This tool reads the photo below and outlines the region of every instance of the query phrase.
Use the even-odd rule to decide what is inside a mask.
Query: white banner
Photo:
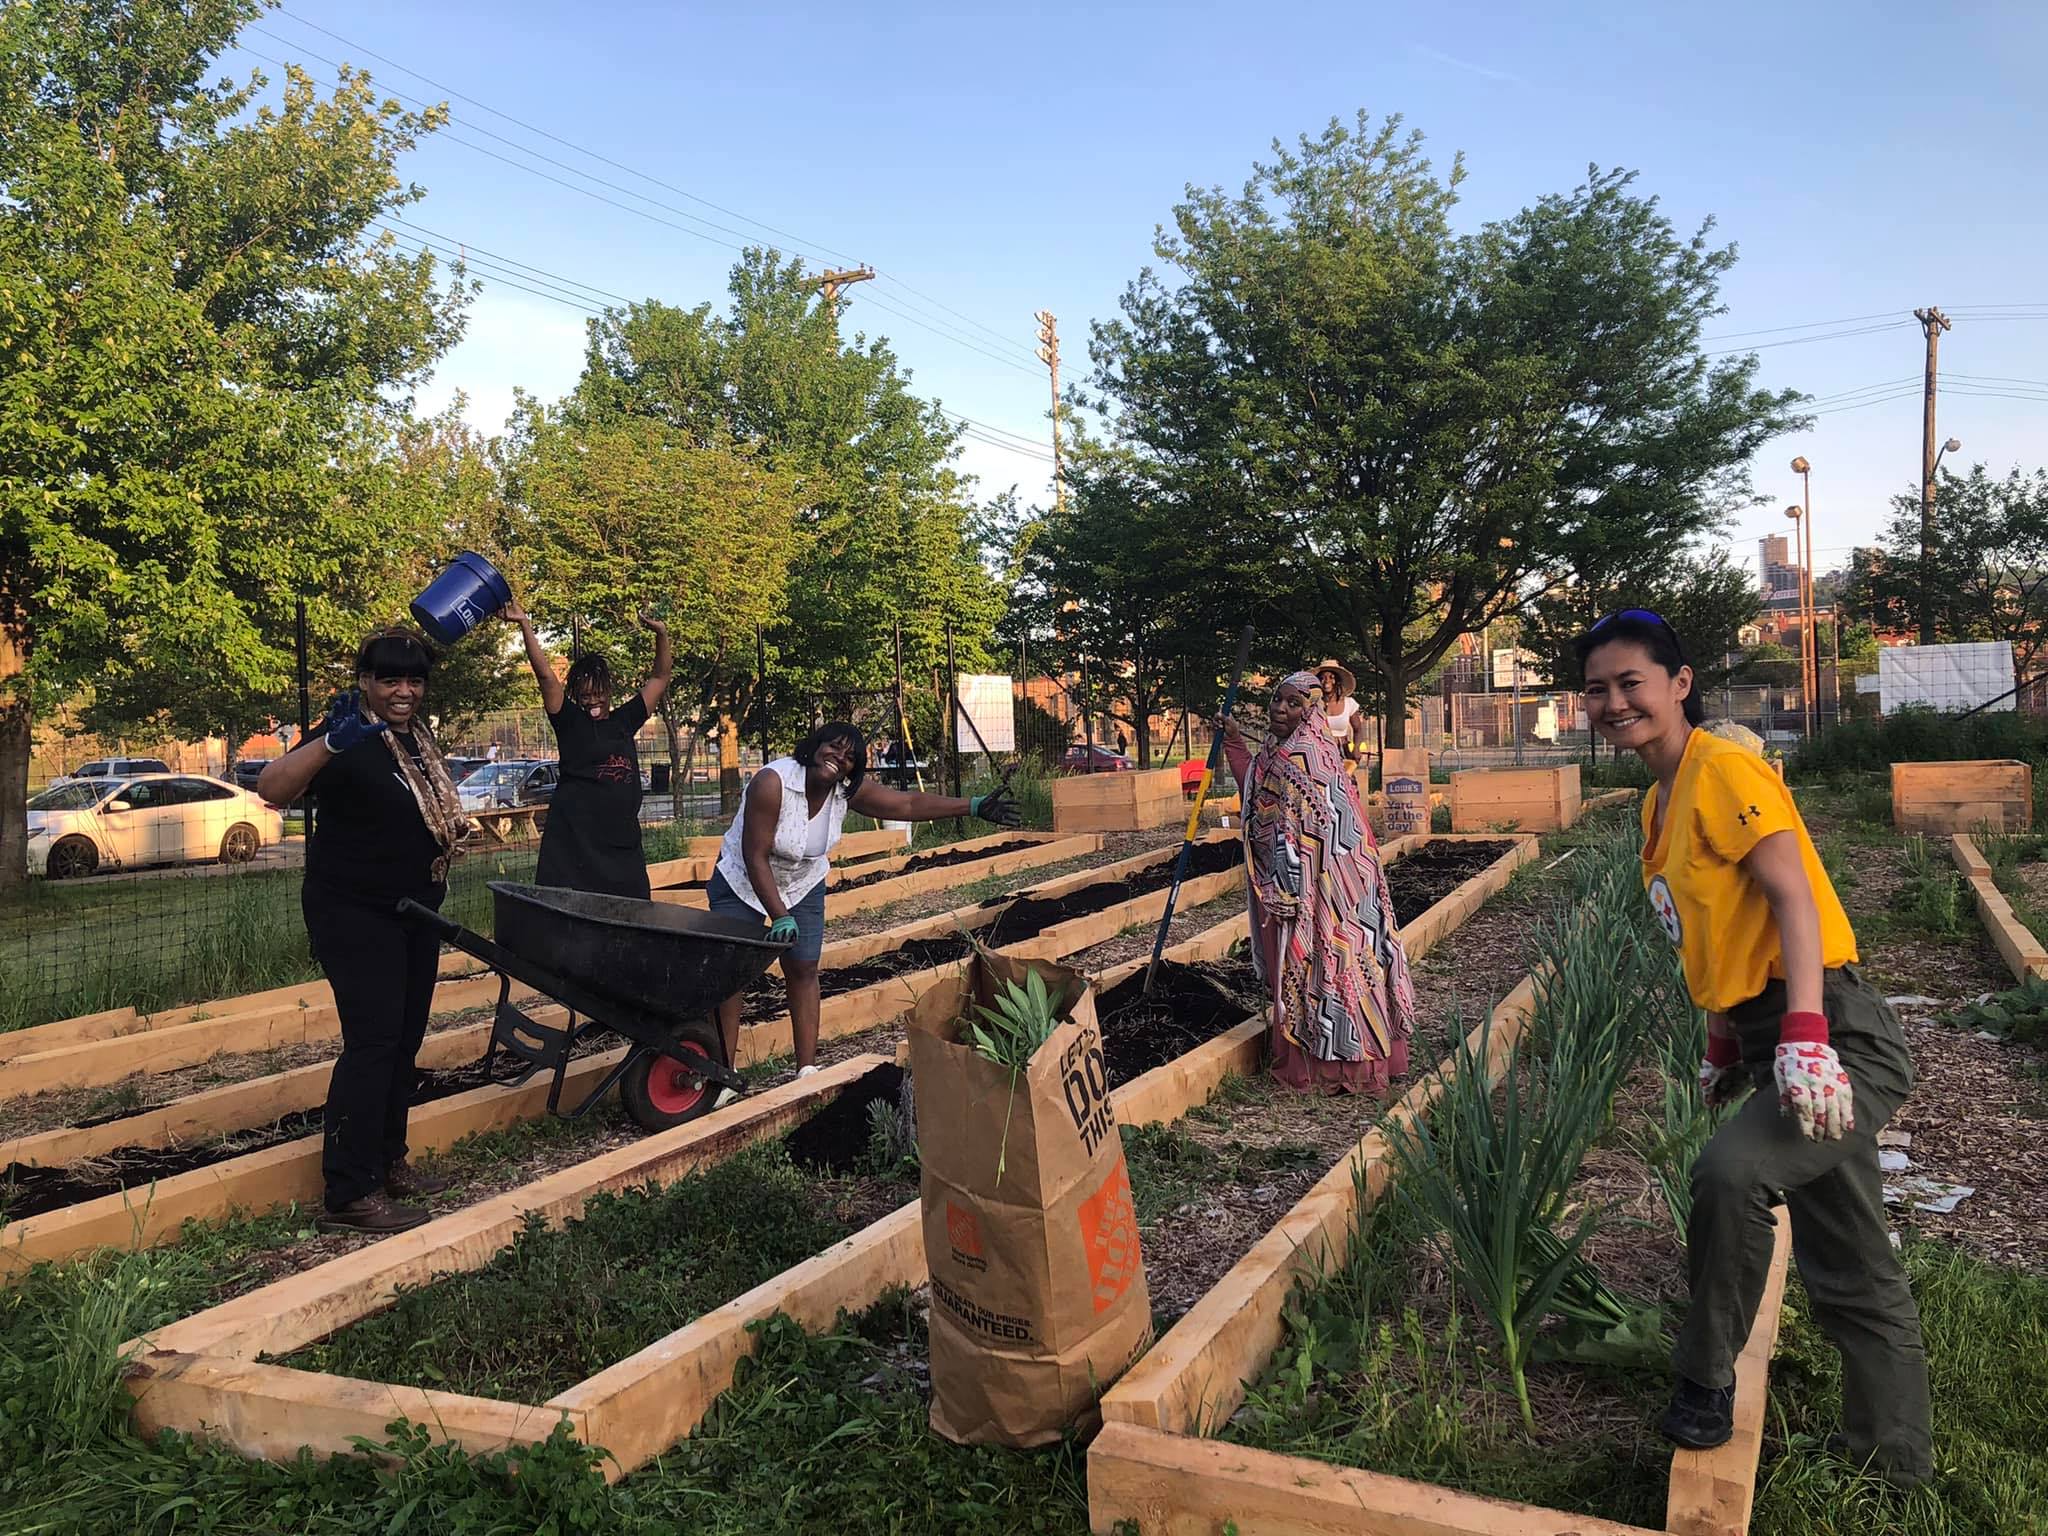
[[[1015,713],[1013,681],[1009,675],[960,674],[956,680],[960,714],[956,730],[957,748],[963,752],[979,752],[985,747],[991,753],[1015,751]]]
[[[2011,711],[2017,707],[2013,692],[2016,680],[2011,643],[2002,641],[1924,646],[1887,647],[1879,651],[1880,710],[1887,714],[1911,705],[1926,706],[1945,713],[1980,707],[1993,711]]]

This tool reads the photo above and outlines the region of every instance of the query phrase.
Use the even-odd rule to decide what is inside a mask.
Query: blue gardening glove
[[[797,921],[791,916],[787,914],[771,922],[768,936],[771,942],[792,944],[797,940],[799,931]]]
[[[1014,827],[1020,824],[1020,815],[1011,797],[1008,785],[1004,783],[992,792],[970,798],[970,815],[986,820],[998,826]]]
[[[361,696],[359,690],[349,690],[337,695],[331,703],[325,732],[322,738],[328,752],[337,755],[389,729],[387,722],[364,719],[361,709]]]

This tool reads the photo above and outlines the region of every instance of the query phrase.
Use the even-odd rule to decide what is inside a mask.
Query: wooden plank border
[[[983,859],[913,870],[849,890],[837,891],[828,875],[827,920],[881,907],[946,887],[1080,857],[1100,851],[1102,838],[1097,834],[1077,834],[1053,838],[1033,833],[1033,845]],[[654,900],[704,910],[709,901],[702,886],[653,891]],[[847,872],[847,878],[865,878],[869,871],[857,868]]]
[[[569,1219],[596,1191],[683,1172],[717,1120],[754,1105],[754,1120],[726,1128],[721,1156],[801,1118],[790,1100],[814,1101],[839,1090],[883,1060],[863,1055],[792,1084],[665,1136],[658,1168],[643,1142],[244,1295],[129,1344],[135,1355],[125,1378],[138,1429],[151,1435],[167,1427],[221,1441],[247,1456],[289,1461],[304,1447],[345,1454],[360,1436],[378,1440],[393,1417],[410,1416],[444,1438],[479,1453],[539,1439],[564,1417],[584,1441],[612,1451],[604,1472],[613,1479],[646,1463],[696,1426],[753,1345],[749,1323],[781,1311],[812,1327],[828,1326],[841,1310],[866,1306],[892,1285],[919,1283],[926,1269],[916,1201],[538,1407],[378,1384],[254,1363],[259,1356],[294,1350],[386,1305],[400,1287],[483,1266],[515,1235],[528,1210],[541,1210],[553,1225]],[[1111,1096],[1118,1114],[1174,1120],[1209,1097],[1225,1075],[1256,1069],[1264,1024],[1255,1018],[1125,1085]]]
[[[62,1260],[101,1247],[141,1248],[177,1241],[185,1221],[216,1219],[236,1211],[259,1212],[319,1197],[322,1137],[315,1134],[23,1219],[0,1230],[0,1280],[18,1275],[37,1262]],[[520,1087],[483,1086],[417,1107],[407,1127],[413,1148],[423,1154],[446,1149],[465,1136],[538,1118],[545,1113],[549,1079],[538,1078]],[[167,1107],[140,1115],[168,1140],[170,1125],[226,1115],[257,1105],[272,1119],[323,1101],[330,1061],[198,1096],[211,1101],[197,1109]],[[959,968],[956,961],[907,973],[825,999],[820,1012],[820,1042],[862,1033],[897,1019]],[[1127,924],[1160,915],[1166,897],[1163,889],[1060,924],[1004,950],[1040,958],[1057,959],[1115,936]],[[829,946],[835,964],[855,964],[915,938],[946,936],[992,923],[1007,906],[968,907]],[[80,1146],[136,1144],[119,1123],[46,1133],[25,1149],[32,1157],[81,1156]],[[793,1050],[791,1019],[787,1013],[742,1026],[737,1059],[743,1068]],[[624,1046],[574,1061],[565,1077],[564,1096],[571,1101],[594,1088],[626,1052]],[[1182,897],[1192,906],[1225,894],[1242,879],[1234,868],[1186,883]],[[478,1025],[432,1037],[438,1052],[481,1054],[491,1026]],[[560,1024],[567,1011],[552,1005],[531,1012],[542,1023]],[[246,1120],[216,1130],[245,1129]]]
[[[1968,887],[1978,913],[1993,943],[2018,983],[2032,977],[2048,978],[2048,950],[2025,923],[2014,914],[2007,896],[1996,886],[1991,869],[1971,834],[1957,833],[1951,835],[1951,856]]]

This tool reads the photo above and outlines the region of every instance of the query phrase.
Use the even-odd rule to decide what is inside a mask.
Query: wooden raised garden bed
[[[675,1175],[780,1130],[883,1063],[864,1055],[795,1082],[697,1123],[602,1157],[236,1299],[137,1341],[128,1383],[138,1427],[148,1434],[170,1427],[228,1443],[245,1455],[289,1461],[304,1447],[346,1453],[361,1436],[378,1437],[393,1417],[409,1417],[472,1451],[498,1450],[541,1439],[564,1418],[582,1440],[608,1448],[607,1477],[623,1476],[689,1433],[753,1345],[748,1325],[780,1311],[812,1329],[829,1326],[841,1310],[863,1308],[890,1287],[921,1282],[925,1263],[915,1201],[538,1406],[334,1377],[263,1363],[259,1357],[290,1354],[382,1309],[404,1288],[487,1265],[537,1210],[551,1226],[574,1217],[593,1194]],[[1206,1099],[1225,1075],[1257,1064],[1258,1034],[1239,1027],[1193,1053],[1119,1086],[1112,1099],[1119,1115],[1171,1119]]]
[[[1562,766],[1458,771],[1451,775],[1452,829],[1458,832],[1476,832],[1501,828],[1532,832],[1548,832],[1569,829],[1581,815],[1580,768],[1576,763]]]
[[[1071,775],[1051,780],[1054,831],[1061,833],[1134,831],[1169,825],[1186,815],[1178,767]]]
[[[323,1377],[257,1363],[257,1355],[287,1353],[377,1309],[402,1284],[417,1284],[432,1273],[481,1266],[504,1240],[506,1210],[471,1209],[390,1241],[173,1326],[157,1334],[134,1377],[138,1424],[147,1431],[170,1426],[225,1439],[247,1454],[288,1458],[303,1444],[339,1451],[401,1413],[437,1426],[439,1434],[476,1449],[500,1448],[544,1435],[561,1414],[582,1437],[611,1451],[607,1476],[631,1471],[692,1430],[751,1345],[746,1325],[780,1310],[807,1327],[827,1327],[842,1308],[858,1309],[893,1284],[918,1284],[924,1271],[915,1201],[870,1227],[537,1407]],[[1207,1099],[1226,1077],[1254,1072],[1263,1055],[1264,1020],[1255,1016],[1117,1087],[1112,1101],[1126,1125],[1171,1120]],[[1406,936],[1417,956],[1475,906],[1464,888],[1436,904]],[[1244,935],[1244,919],[1220,924],[1168,952],[1182,964],[1217,959]],[[1484,879],[1497,882],[1535,847],[1526,839]],[[806,1081],[844,1087],[859,1066],[844,1064]],[[1128,981],[1144,967],[1137,960],[1102,975],[1105,990]],[[532,1186],[528,1194],[565,1186],[579,1169]],[[545,1208],[558,1221],[568,1207],[558,1195]],[[1391,863],[1423,840],[1386,848]],[[507,1196],[493,1206],[532,1204]],[[436,1243],[435,1229],[446,1229],[452,1241]]]
[[[321,1186],[318,1106],[324,1101],[330,1062],[207,1093],[101,1126],[61,1129],[7,1144],[0,1163],[53,1170],[82,1158],[119,1159],[112,1190],[42,1207],[8,1224],[0,1241],[0,1276],[104,1246],[151,1246],[176,1239],[184,1222],[315,1199]],[[1043,959],[1075,953],[1163,912],[1174,849],[1161,849],[1097,870],[1078,872],[1025,892],[827,946],[820,1040],[856,1035],[900,1017],[929,989],[950,977],[971,948],[961,930],[980,930],[989,944]],[[409,1123],[410,1144],[421,1155],[444,1149],[465,1136],[543,1115],[549,1086],[544,1079],[515,1088],[479,1086],[419,1105]],[[778,978],[757,982],[737,1053],[742,1066],[786,1054],[794,1044]],[[1181,890],[1184,911],[1222,896],[1242,882],[1230,839],[1212,836],[1197,848],[1202,861],[1226,867],[1192,874]],[[219,1140],[244,1128],[269,1129],[273,1144],[209,1161],[146,1151],[205,1136]],[[475,1025],[430,1037],[421,1064],[431,1069],[475,1061],[488,1041],[489,1025]],[[572,1063],[564,1095],[589,1091],[622,1056],[624,1046]],[[566,1011],[553,1006],[528,1010],[538,1022],[560,1024]],[[1015,944],[1006,944],[1002,926],[1014,917]],[[52,1186],[90,1187],[59,1174]],[[832,991],[835,971],[850,983]]]
[[[2017,981],[2024,982],[2030,977],[2048,978],[2048,950],[2029,927],[2017,917],[2004,893],[1996,886],[1990,865],[1970,835],[1958,832],[1951,835],[1952,858],[1965,881],[1979,915],[1996,948]]]
[[[1389,1127],[1427,1114],[1456,1071],[1454,1057],[1416,1083],[1388,1115],[1124,1376],[1103,1399],[1104,1429],[1088,1450],[1090,1528],[1105,1536],[1126,1521],[1147,1533],[1242,1531],[1307,1536],[1345,1532],[1440,1536],[1644,1536],[1641,1527],[1482,1496],[1364,1470],[1206,1439],[1227,1422],[1284,1337],[1283,1313],[1296,1289],[1343,1265],[1362,1218],[1389,1190],[1397,1168]],[[1737,1371],[1736,1432],[1730,1444],[1714,1452],[1674,1455],[1664,1529],[1690,1536],[1739,1536],[1747,1528],[1761,1446],[1769,1361],[1776,1337],[1789,1249],[1789,1223],[1782,1211],[1766,1295]],[[1517,985],[1467,1041],[1468,1058],[1479,1059],[1489,1085],[1497,1081],[1538,1003],[1532,977]]]
[[[1026,830],[1013,830],[961,844],[949,845],[899,859],[880,860],[849,867],[834,867],[827,877],[827,917],[846,916],[971,881],[1083,857],[1100,850],[1100,836],[1066,836]],[[653,899],[701,909],[708,904],[703,884],[654,890]],[[999,846],[1006,851],[984,853]]]
[[[689,838],[682,857],[649,863],[650,885],[657,888],[706,880],[715,867],[723,845],[722,834]],[[893,853],[908,852],[910,837],[908,830],[875,830],[846,833],[830,855],[832,864],[851,863]]]
[[[1973,760],[1948,762],[1904,762],[1892,764],[1892,798],[1895,829],[1902,833],[1950,834],[1973,831],[1982,824],[1998,831],[2024,831],[2032,824],[2032,772],[2030,764],[2013,760]]]

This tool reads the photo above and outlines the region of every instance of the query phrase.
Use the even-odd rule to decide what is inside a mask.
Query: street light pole
[[[1793,553],[1797,569],[1797,590],[1796,597],[1800,634],[1800,656],[1803,735],[1812,735],[1812,682],[1810,662],[1813,654],[1813,635],[1807,608],[1802,529],[1805,513],[1799,505],[1792,505],[1785,509],[1785,516],[1794,522]]]

